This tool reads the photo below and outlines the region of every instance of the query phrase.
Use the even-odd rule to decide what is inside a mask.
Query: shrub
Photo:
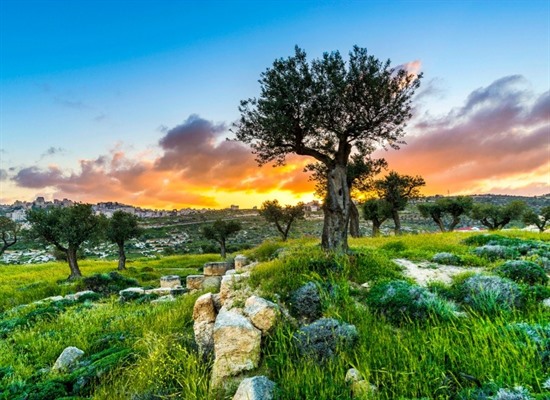
[[[507,261],[495,270],[498,274],[519,283],[523,283],[531,285],[539,284],[544,285],[548,282],[548,277],[542,267],[530,261],[514,260],[516,261]]]
[[[368,304],[374,308],[392,322],[397,323],[401,323],[408,320],[422,321],[432,317],[442,320],[448,320],[455,316],[456,306],[452,303],[444,300],[424,288],[401,280],[382,283],[374,286],[371,290],[367,300]]]
[[[354,345],[358,337],[357,328],[353,325],[343,323],[331,318],[322,318],[309,325],[302,327],[294,336],[299,352],[304,356],[310,357],[318,361],[322,361],[330,359],[334,357],[339,347],[343,346],[348,347]]]
[[[494,261],[498,259],[510,259],[515,257],[519,254],[512,248],[500,245],[490,245],[488,244],[474,249],[472,252],[478,256],[483,257],[491,261]]]
[[[106,295],[118,293],[121,290],[129,287],[138,286],[138,281],[134,279],[125,277],[116,271],[112,271],[112,272],[100,274],[95,274],[89,277],[85,277],[81,282],[81,289],[93,290],[95,292],[101,293]]]
[[[460,257],[454,254],[446,252],[440,252],[442,253],[437,253],[432,257],[432,261],[439,264],[461,265],[462,261]]]
[[[275,258],[278,250],[284,247],[283,242],[272,240],[265,241],[257,247],[252,250],[249,254],[250,258],[254,259],[258,261],[267,261]]]
[[[465,279],[458,289],[459,296],[462,301],[474,310],[488,315],[497,314],[501,311],[508,311],[521,305],[522,297],[520,289],[516,283],[507,279],[496,276],[478,275],[480,274]]]
[[[321,317],[322,313],[321,300],[318,288],[313,282],[309,282],[298,289],[291,295],[290,308],[293,315],[303,321],[310,322],[315,320],[320,317]]]
[[[395,241],[389,242],[379,247],[382,249],[394,253],[399,253],[404,251],[408,248],[404,242],[399,240],[400,241]]]

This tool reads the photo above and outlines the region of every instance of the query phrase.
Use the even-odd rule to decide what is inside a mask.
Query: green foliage
[[[439,264],[457,265],[461,265],[462,261],[460,257],[452,253],[444,252],[440,252],[442,253],[437,253],[432,257],[432,261]]]
[[[226,221],[218,219],[211,225],[204,226],[202,229],[202,235],[207,239],[215,241],[220,245],[222,258],[226,258],[226,242],[229,236],[234,234],[242,229],[241,223],[234,221]]]
[[[513,201],[506,205],[498,205],[487,203],[475,203],[472,208],[471,212],[471,216],[473,219],[478,221],[490,230],[500,230],[510,222],[513,220],[517,220],[521,218],[527,205],[522,201]]]
[[[116,294],[121,290],[130,287],[140,286],[139,285],[138,281],[134,279],[126,277],[116,271],[100,274],[95,274],[91,276],[83,278],[79,286],[80,289],[85,290],[92,290],[95,292],[105,294],[105,295]]]
[[[283,207],[279,204],[278,200],[273,200],[269,201],[265,201],[259,211],[259,214],[268,222],[274,223],[281,236],[283,241],[287,240],[290,229],[295,220],[303,219],[305,215],[303,203],[299,203],[295,206],[287,205]]]
[[[106,227],[106,238],[110,241],[114,243],[123,245],[128,240],[139,236],[143,231],[138,225],[138,219],[135,215],[118,210],[114,212],[111,218],[110,218]]]
[[[279,249],[283,249],[284,245],[282,242],[275,240],[266,240],[256,247],[250,251],[245,253],[251,258],[262,262],[274,259],[279,253]]]
[[[473,206],[473,199],[468,196],[459,196],[455,198],[444,197],[446,198],[439,198],[433,203],[428,203],[418,204],[417,207],[421,215],[425,218],[432,218],[442,232],[449,231],[453,231],[460,222],[460,217],[465,214],[469,213]]]
[[[504,277],[512,280],[518,283],[523,283],[531,285],[539,284],[544,285],[548,283],[549,278],[543,268],[539,265],[532,262],[519,260],[515,260],[513,261],[508,261],[495,269],[496,273]]]
[[[545,206],[540,211],[540,216],[535,210],[531,209],[527,209],[523,214],[522,220],[524,224],[529,225],[536,225],[541,233],[545,231],[546,225],[550,219],[550,206]]]
[[[381,199],[368,199],[363,205],[363,215],[366,221],[371,221],[373,225],[372,236],[378,236],[380,233],[380,227],[386,220],[392,216],[392,208],[390,203],[385,200]]]
[[[457,309],[455,305],[440,298],[426,289],[405,281],[400,280],[380,283],[374,286],[370,291],[368,297],[368,304],[390,321],[399,324],[410,321],[423,322],[431,318],[443,321],[453,319]]]
[[[477,274],[464,280],[457,289],[459,296],[459,300],[475,311],[487,315],[496,315],[502,312],[507,312],[522,305],[523,297],[520,289],[516,283],[507,279],[494,276],[481,275]]]
[[[485,258],[491,261],[502,259],[510,259],[515,258],[520,254],[513,248],[496,244],[488,244],[483,246],[475,248],[472,252],[478,256]]]
[[[16,244],[18,240],[18,235],[20,230],[20,226],[19,224],[4,216],[0,216],[0,236],[2,240],[2,243],[0,247],[0,256],[10,247]]]

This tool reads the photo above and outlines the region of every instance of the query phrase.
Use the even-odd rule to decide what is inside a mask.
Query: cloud
[[[38,189],[56,185],[61,181],[63,175],[61,170],[54,166],[50,166],[47,170],[42,170],[35,166],[21,169],[12,179],[21,187]]]
[[[67,151],[63,148],[59,147],[55,147],[51,146],[53,147],[49,147],[45,152],[41,154],[41,159],[58,154],[62,154],[66,152]]]
[[[512,75],[497,80],[486,87],[479,88],[471,92],[462,106],[452,110],[445,116],[438,118],[430,118],[417,122],[412,128],[415,135],[407,140],[408,144],[399,151],[380,155],[385,156],[391,167],[405,173],[421,174],[426,180],[429,188],[440,193],[466,191],[470,189],[483,190],[477,183],[481,180],[493,180],[493,186],[498,186],[498,180],[514,174],[527,173],[546,165],[547,172],[550,167],[549,139],[550,135],[550,104],[548,92],[537,96],[528,87],[528,83],[522,76]]]
[[[6,170],[4,169],[0,169],[0,181],[6,181],[8,178],[8,174]]]
[[[404,70],[411,74],[415,76],[419,75],[421,71],[422,63],[420,60],[415,60],[413,61],[401,64],[395,67],[395,70]]]
[[[79,100],[62,98],[62,97],[57,96],[55,97],[54,98],[54,102],[62,106],[73,109],[81,110],[90,108],[91,107],[83,102],[83,101]]]

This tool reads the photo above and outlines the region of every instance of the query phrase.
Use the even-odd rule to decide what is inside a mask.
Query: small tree
[[[281,236],[283,241],[287,240],[290,229],[295,220],[304,218],[304,204],[299,202],[296,206],[287,205],[284,207],[279,204],[278,200],[274,200],[270,201],[265,201],[258,213],[268,222],[274,223]]]
[[[138,218],[132,214],[118,210],[113,213],[112,218],[110,218],[106,227],[106,236],[108,240],[114,243],[118,246],[119,259],[118,264],[118,270],[125,270],[126,256],[124,245],[127,240],[138,237],[142,232],[138,225]]]
[[[372,222],[372,236],[374,237],[380,235],[380,228],[383,222],[392,216],[392,209],[390,204],[386,201],[382,199],[368,199],[363,205],[363,214],[365,219]]]
[[[459,196],[455,198],[439,198],[433,203],[428,203],[420,204],[417,206],[422,216],[426,218],[431,217],[438,226],[441,232],[452,232],[461,221],[460,216],[468,213],[472,209],[473,203],[473,199],[468,196]]]
[[[412,115],[412,97],[420,82],[420,77],[404,70],[390,67],[390,61],[381,61],[368,53],[366,49],[355,46],[346,61],[338,51],[324,54],[322,58],[308,62],[305,51],[296,47],[294,56],[274,61],[273,66],[262,73],[259,81],[261,86],[260,97],[241,101],[239,109],[241,117],[236,126],[236,138],[250,145],[260,165],[270,162],[283,166],[287,155],[294,154],[310,157],[321,164],[326,171],[326,195],[323,208],[324,218],[322,245],[325,250],[346,251],[348,247],[347,238],[351,199],[347,175],[350,156],[356,154],[364,158],[371,154],[376,145],[398,148],[404,135],[404,126]]]
[[[221,254],[222,258],[226,259],[226,242],[229,236],[241,230],[242,228],[240,222],[230,221],[225,221],[218,219],[211,225],[202,227],[202,235],[207,239],[216,241],[220,246]]]
[[[2,240],[2,244],[0,248],[0,256],[10,247],[16,244],[18,240],[18,236],[20,229],[20,225],[11,219],[4,216],[0,216],[0,232]]]
[[[420,196],[419,188],[425,185],[425,181],[422,177],[418,176],[401,175],[392,170],[387,176],[382,179],[374,181],[372,189],[377,193],[378,197],[385,200],[391,206],[391,215],[395,226],[394,231],[397,236],[401,233],[401,227],[399,211],[403,211],[410,200]]]
[[[102,218],[94,215],[91,204],[76,204],[68,208],[55,207],[44,209],[35,209],[27,211],[27,219],[31,226],[31,234],[53,245],[59,250],[66,254],[71,273],[68,279],[74,279],[82,276],[77,260],[77,252],[82,244],[86,241],[96,238],[100,235],[103,228]]]
[[[478,221],[492,231],[501,229],[513,220],[517,220],[521,218],[524,211],[525,211],[526,205],[523,201],[513,201],[506,205],[498,205],[487,203],[474,203],[471,213],[471,218]]]
[[[544,232],[546,225],[550,219],[550,206],[546,206],[541,209],[540,214],[536,212],[532,209],[529,209],[524,212],[522,220],[523,220],[524,224],[529,225],[536,225],[541,233]]]

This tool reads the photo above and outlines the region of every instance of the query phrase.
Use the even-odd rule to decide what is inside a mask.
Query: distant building
[[[239,206],[237,205],[231,205],[230,208],[231,211],[235,211],[239,210]]]

